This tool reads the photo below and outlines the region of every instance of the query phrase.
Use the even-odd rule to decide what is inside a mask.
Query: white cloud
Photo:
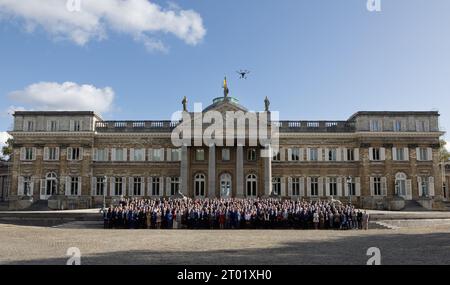
[[[0,15],[6,17],[11,16],[22,21],[26,30],[30,32],[34,31],[36,27],[41,27],[56,39],[68,39],[79,45],[84,45],[92,39],[102,40],[107,37],[108,32],[126,33],[134,39],[144,43],[147,48],[165,50],[167,49],[160,40],[154,39],[155,33],[171,34],[191,45],[196,45],[202,40],[206,33],[201,16],[193,10],[183,10],[175,5],[170,5],[165,9],[158,5],[145,0],[61,0],[0,0]],[[67,8],[67,3],[75,3],[80,2],[80,11],[74,11]]]
[[[65,82],[61,84],[54,82],[39,82],[28,86],[22,90],[13,91],[8,95],[10,99],[25,105],[27,109],[44,110],[90,110],[100,113],[111,111],[114,98],[114,92],[111,87],[99,88],[92,85],[81,85],[71,82]],[[23,107],[10,107],[10,110],[23,109]]]

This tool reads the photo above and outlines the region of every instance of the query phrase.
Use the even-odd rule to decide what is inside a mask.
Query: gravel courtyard
[[[413,227],[394,229],[376,229],[365,231],[264,230],[194,230],[119,230],[83,229],[40,227],[0,224],[0,264],[65,264],[67,259],[66,252],[69,247],[78,247],[81,252],[81,264],[267,264],[365,264],[369,258],[366,254],[368,247],[378,247],[381,251],[381,264],[450,264],[450,225],[439,225],[428,227]]]

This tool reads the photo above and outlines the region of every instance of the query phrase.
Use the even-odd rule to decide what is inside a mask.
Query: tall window
[[[394,120],[393,123],[393,131],[398,132],[402,131],[402,125],[400,120]]]
[[[26,121],[25,124],[25,131],[31,132],[34,131],[34,121],[28,120],[30,121]]]
[[[80,160],[82,155],[82,148],[78,147],[71,147],[67,148],[67,159],[70,160]]]
[[[329,192],[330,196],[336,196],[338,195],[337,190],[337,178],[335,177],[330,177],[329,180]]]
[[[424,148],[423,147],[419,148],[419,150],[418,157],[420,161],[425,161],[429,160],[428,149],[429,148]]]
[[[395,176],[395,187],[396,195],[402,196],[406,196],[406,174],[402,173],[397,173]]]
[[[428,197],[429,195],[429,178],[426,176],[422,176],[420,185],[421,189],[422,197]]]
[[[380,148],[372,148],[372,160],[375,161],[380,161],[381,159],[381,153]]]
[[[256,159],[256,150],[255,148],[251,148],[247,150],[247,160],[250,161],[255,161]]]
[[[381,120],[370,120],[370,131],[377,132],[378,132],[382,130],[381,125]]]
[[[152,196],[160,196],[160,177],[153,177],[152,180]]]
[[[278,150],[278,151],[273,150],[272,153],[273,151],[273,156],[272,160],[275,161],[280,161],[281,159],[281,151],[283,150],[279,149]]]
[[[397,148],[396,151],[396,160],[402,161],[406,160],[405,157],[405,153],[404,148]]]
[[[374,186],[373,184],[374,195],[377,196],[382,195],[381,184],[381,177],[375,177],[373,178],[373,182]]]
[[[47,160],[58,160],[59,158],[59,148],[57,147],[48,147],[44,149],[44,159]]]
[[[299,161],[300,159],[300,149],[298,148],[292,148],[291,151],[291,160],[294,161]]]
[[[222,151],[222,161],[229,161],[230,159],[230,149],[226,148],[223,148]]]
[[[419,120],[417,121],[416,122],[416,131],[419,132],[425,132],[429,131],[429,126],[428,121],[423,120]]]
[[[134,149],[134,155],[133,157],[134,161],[145,161],[145,149],[143,148],[139,148],[141,149]]]
[[[57,177],[55,173],[53,172],[46,174],[45,187],[45,194],[46,196],[55,195],[57,192]]]
[[[299,196],[300,194],[300,178],[298,177],[293,177],[292,180],[292,195],[295,196]]]
[[[35,156],[34,152],[35,150],[35,148],[31,147],[26,147],[25,150],[25,160],[33,160]]]
[[[257,178],[255,174],[251,174],[246,177],[246,190],[247,196],[257,196]]]
[[[32,191],[32,177],[30,176],[24,176],[23,179],[23,195],[26,196],[31,196],[33,194]]]
[[[337,159],[337,149],[335,148],[332,148],[328,149],[327,157],[329,161],[336,161]]]
[[[114,180],[114,196],[122,196],[124,191],[123,192],[124,184],[123,186],[123,181],[122,177],[115,177]]]
[[[112,159],[114,159],[114,161],[126,161],[127,159],[127,150],[122,148],[115,148],[113,152],[114,152],[114,156],[113,154]]]
[[[95,161],[108,161],[108,149],[95,149],[94,157]]]
[[[195,177],[194,181],[195,183],[195,196],[204,196],[205,194],[205,175],[201,174],[196,174]]]
[[[164,161],[164,149],[160,148],[161,149],[150,149],[151,153],[151,160],[154,161]]]
[[[79,177],[70,177],[70,192],[69,194],[73,196],[79,195],[79,190],[80,192],[79,185]]]
[[[279,177],[273,177],[272,180],[272,193],[277,196],[281,195],[281,178]]]
[[[181,149],[171,149],[171,160],[174,161],[180,161],[181,159]]]
[[[310,196],[318,196],[319,194],[319,192],[318,177],[311,177],[310,188],[310,192],[311,190]]]
[[[136,196],[142,196],[142,178],[140,177],[133,177],[133,195]]]
[[[349,161],[353,161],[355,160],[354,149],[350,148],[349,148],[345,151],[347,151],[347,160]]]
[[[309,151],[309,160],[312,161],[317,161],[318,159],[318,149],[316,148],[310,148]]]
[[[80,120],[74,120],[72,124],[72,128],[71,131],[78,132],[82,130],[82,121]]]
[[[349,178],[351,179],[346,179],[345,182],[348,188],[348,194],[352,196],[356,196],[356,188],[355,179],[353,178]]]
[[[51,120],[47,122],[47,131],[53,132],[58,131],[58,122],[54,120]]]
[[[105,194],[106,186],[106,181],[105,177],[101,176],[100,177],[96,177],[96,189],[95,195],[99,196],[103,196]]]
[[[232,190],[232,186],[231,175],[227,173],[223,174],[222,174],[220,178],[220,196],[226,198],[231,196]]]
[[[196,149],[195,157],[197,161],[204,161],[205,157],[204,149]]]
[[[180,186],[180,182],[179,177],[171,177],[170,190],[170,195],[172,196],[177,194],[178,193],[179,193]]]

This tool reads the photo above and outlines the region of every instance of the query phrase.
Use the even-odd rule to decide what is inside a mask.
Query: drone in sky
[[[240,71],[235,71],[239,74],[239,78],[242,79],[247,79],[247,75],[251,72],[248,70],[238,70]]]

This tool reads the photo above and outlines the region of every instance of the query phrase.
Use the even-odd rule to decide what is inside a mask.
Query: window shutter
[[[32,196],[34,195],[34,177],[30,177],[31,181],[30,179],[30,191],[29,195]]]
[[[69,131],[74,131],[74,120],[70,120],[69,125]]]
[[[299,188],[300,191],[299,192],[300,196],[304,197],[305,195],[305,191],[304,191],[305,189],[304,182],[305,184],[304,177],[300,177],[299,182],[300,185]]]
[[[299,161],[304,161],[304,148],[299,148]]]
[[[51,122],[52,121],[48,120],[46,122],[46,129],[47,131],[51,131]]]
[[[347,182],[345,180],[344,182],[344,196],[349,196],[349,189],[348,185],[349,186]]]
[[[164,152],[164,148],[161,148],[160,151],[160,161],[164,161],[165,159]]]
[[[110,194],[111,198],[113,196],[115,196],[114,190],[115,188],[115,177],[110,177]]]
[[[372,161],[373,159],[373,148],[371,147],[369,147],[369,160]]]
[[[45,179],[40,179],[40,195],[42,196],[46,195],[46,186]]]
[[[354,155],[354,159],[355,161],[359,161],[359,148],[355,148],[353,149]]]
[[[416,159],[417,161],[421,161],[420,153],[420,149],[418,146],[416,149]]]
[[[92,177],[91,182],[91,193],[92,191],[91,195],[94,196],[96,195],[96,185],[97,179],[96,177]]]
[[[116,148],[111,148],[111,161],[116,161]]]
[[[292,148],[288,148],[287,150],[288,154],[288,159],[286,160],[291,161],[292,161]]]
[[[127,196],[127,192],[125,191],[127,191],[126,182],[126,177],[122,177],[122,192],[123,196]]]
[[[122,149],[123,153],[123,161],[127,161],[128,159],[128,153],[127,148],[124,148]]]
[[[145,177],[141,177],[141,189],[140,196],[145,196]]]
[[[323,148],[318,148],[318,161],[322,161],[323,160],[322,149]]]
[[[329,149],[327,148],[325,148],[325,156],[324,154],[325,158],[324,156],[324,161],[329,161]]]
[[[429,179],[429,193],[430,197],[434,197],[435,195],[434,181],[434,177],[430,176]]]
[[[306,157],[307,155],[307,161],[310,161],[311,160],[310,153],[310,148],[306,148],[307,153]]]
[[[404,159],[407,161],[409,161],[409,149],[410,148],[406,147],[404,149]]]
[[[342,157],[342,153],[343,149],[341,148],[337,148],[336,160],[338,161],[342,161],[343,160]]]
[[[288,177],[288,196],[291,197],[293,193],[292,192],[292,177]]]
[[[44,160],[49,160],[49,148],[48,147],[44,147]]]
[[[57,147],[55,149],[55,159],[58,160],[59,160],[60,154],[60,149],[61,148]]]
[[[374,177],[370,177],[370,195],[373,196],[374,196]]]
[[[26,156],[26,151],[25,147],[21,147],[20,150],[20,160],[25,160]]]
[[[98,152],[97,148],[94,148],[93,151],[93,161],[98,161]]]
[[[280,161],[285,161],[285,152],[286,152],[284,148],[281,148],[279,149],[280,153]]]
[[[82,178],[80,175],[78,178],[78,190],[77,195],[80,196],[82,192],[82,187],[81,189],[82,185]]]
[[[418,176],[417,177],[418,193],[419,197],[422,197],[423,193],[422,188],[422,177]]]
[[[311,178],[309,177],[307,177],[307,191],[306,196],[309,196],[307,197],[311,196]]]
[[[325,179],[325,196],[330,196],[330,179],[331,178],[327,177]]]
[[[134,161],[134,148],[130,148],[130,161]]]
[[[387,194],[387,181],[386,177],[381,177],[381,192],[383,196],[386,196]]]
[[[412,183],[411,179],[407,179],[406,182],[406,199],[411,200],[412,198]]]
[[[427,149],[427,160],[431,161],[433,160],[432,155],[432,149],[433,148],[429,147]]]
[[[70,187],[71,185],[70,176],[66,176],[65,179],[65,195],[68,196],[70,195]]]
[[[357,197],[361,196],[361,188],[360,177],[356,177],[355,180],[355,192],[356,196],[359,196]]]
[[[36,154],[37,150],[36,147],[33,147],[32,150],[32,159],[33,161],[36,160]]]
[[[83,149],[81,146],[79,149],[79,160],[83,160]]]
[[[392,160],[396,161],[397,159],[397,149],[398,148],[394,147],[392,149]]]
[[[134,178],[132,177],[128,177],[128,191],[129,189],[128,194],[130,196],[134,196]]]
[[[342,197],[342,179],[343,178],[339,177],[337,179],[337,195],[338,197]]]
[[[324,182],[323,181],[323,177],[319,177],[318,182],[318,195],[319,197],[323,196],[323,186]]]
[[[148,177],[147,182],[147,192],[148,190],[147,196],[152,196],[153,184],[152,185],[153,181],[153,177]]]
[[[153,150],[154,149],[150,148],[148,150],[148,157],[149,161],[153,161]]]
[[[286,196],[286,177],[281,177],[280,182],[281,180],[280,187],[281,185],[280,196],[284,197],[282,196]]]
[[[342,160],[344,161],[348,161],[348,152],[347,150],[349,149],[345,148],[342,148]]]
[[[162,196],[164,195],[164,179],[161,175],[159,183],[160,188],[159,191],[160,189],[159,195]]]
[[[72,147],[68,147],[66,150],[67,154],[67,160],[72,160]]]
[[[166,149],[167,155],[167,161],[172,161],[172,158],[171,153],[172,149],[168,148]]]
[[[24,178],[23,176],[19,176],[18,179],[18,191],[17,195],[19,196],[23,196],[24,194]]]
[[[170,197],[171,195],[170,191],[171,187],[171,179],[170,177],[166,177],[166,188],[165,186],[166,190],[165,188],[166,192],[166,197]]]
[[[380,160],[383,161],[386,159],[386,152],[384,147],[381,147],[380,150]]]

